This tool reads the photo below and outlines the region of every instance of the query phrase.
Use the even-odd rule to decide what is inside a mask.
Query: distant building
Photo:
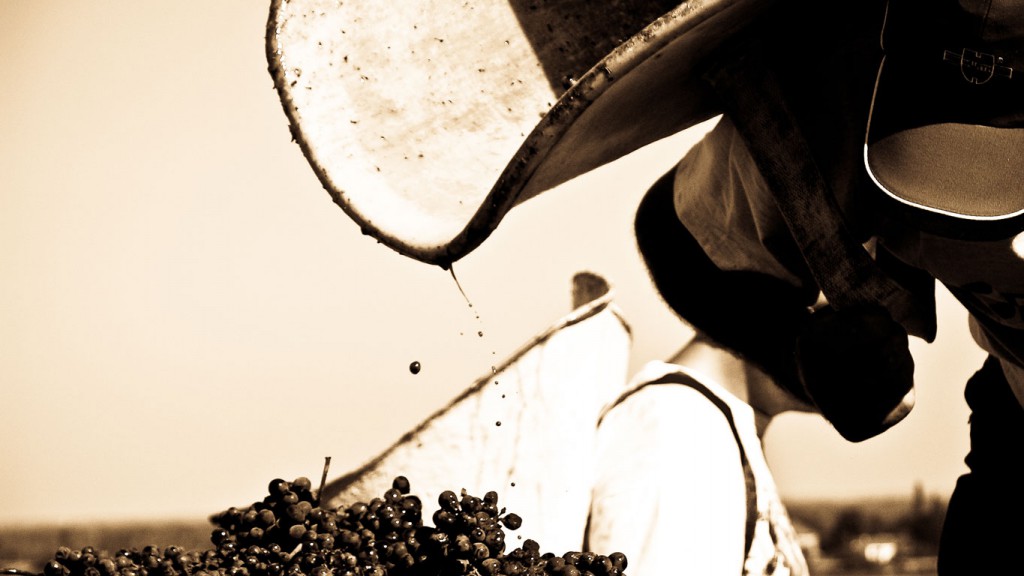
[[[885,566],[893,563],[902,556],[911,552],[914,548],[914,543],[908,535],[895,533],[867,533],[859,536],[850,541],[848,548],[849,552],[858,560],[870,565],[879,566]]]

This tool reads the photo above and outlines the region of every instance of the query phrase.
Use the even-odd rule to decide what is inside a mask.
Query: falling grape
[[[417,374],[419,373],[421,369],[421,365],[419,361],[414,361],[409,365],[409,369],[412,374]]]

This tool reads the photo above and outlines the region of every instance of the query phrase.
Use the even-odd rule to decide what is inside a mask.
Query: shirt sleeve
[[[888,250],[908,264],[926,271],[943,284],[970,314],[969,324],[972,336],[981,349],[999,359],[1011,388],[1019,401],[1024,405],[1024,259],[1017,247],[1018,242],[1013,238],[989,241],[970,241],[936,236],[910,229],[886,235],[882,240]]]
[[[698,242],[716,266],[725,271],[743,270],[762,273],[781,279],[799,288],[816,287],[815,281],[775,202],[774,197],[757,168],[742,138],[729,118],[724,117],[685,155],[676,168],[674,184],[674,199],[677,217]]]

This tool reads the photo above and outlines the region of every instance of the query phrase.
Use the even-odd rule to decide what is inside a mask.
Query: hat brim
[[[877,186],[891,197],[907,206],[944,217],[977,223],[1009,220],[1024,214],[1024,155],[1024,129],[997,121],[1006,96],[999,86],[988,87],[963,81],[959,75],[935,68],[958,65],[937,57],[926,62],[887,57],[881,63],[873,98],[864,150],[865,167]]]
[[[659,16],[600,58],[561,93],[544,71],[536,42],[526,37],[513,0],[505,3],[459,3],[461,8],[431,0],[408,0],[390,7],[368,1],[274,0],[268,21],[267,52],[270,70],[297,143],[332,198],[369,235],[407,257],[446,267],[472,251],[489,236],[510,209],[530,198],[718,114],[717,104],[699,74],[700,64],[770,4],[772,0],[689,0]],[[587,24],[606,24],[610,19],[596,10]],[[546,28],[560,47],[559,20]],[[591,42],[587,37],[571,39],[577,46]],[[544,11],[551,2],[529,4]]]

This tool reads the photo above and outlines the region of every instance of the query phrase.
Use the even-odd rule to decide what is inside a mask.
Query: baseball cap
[[[889,0],[881,36],[883,55],[875,85],[863,154],[868,174],[887,195],[925,218],[921,220],[963,232],[987,230],[1008,235],[1024,230],[1024,2],[1017,0]]]

